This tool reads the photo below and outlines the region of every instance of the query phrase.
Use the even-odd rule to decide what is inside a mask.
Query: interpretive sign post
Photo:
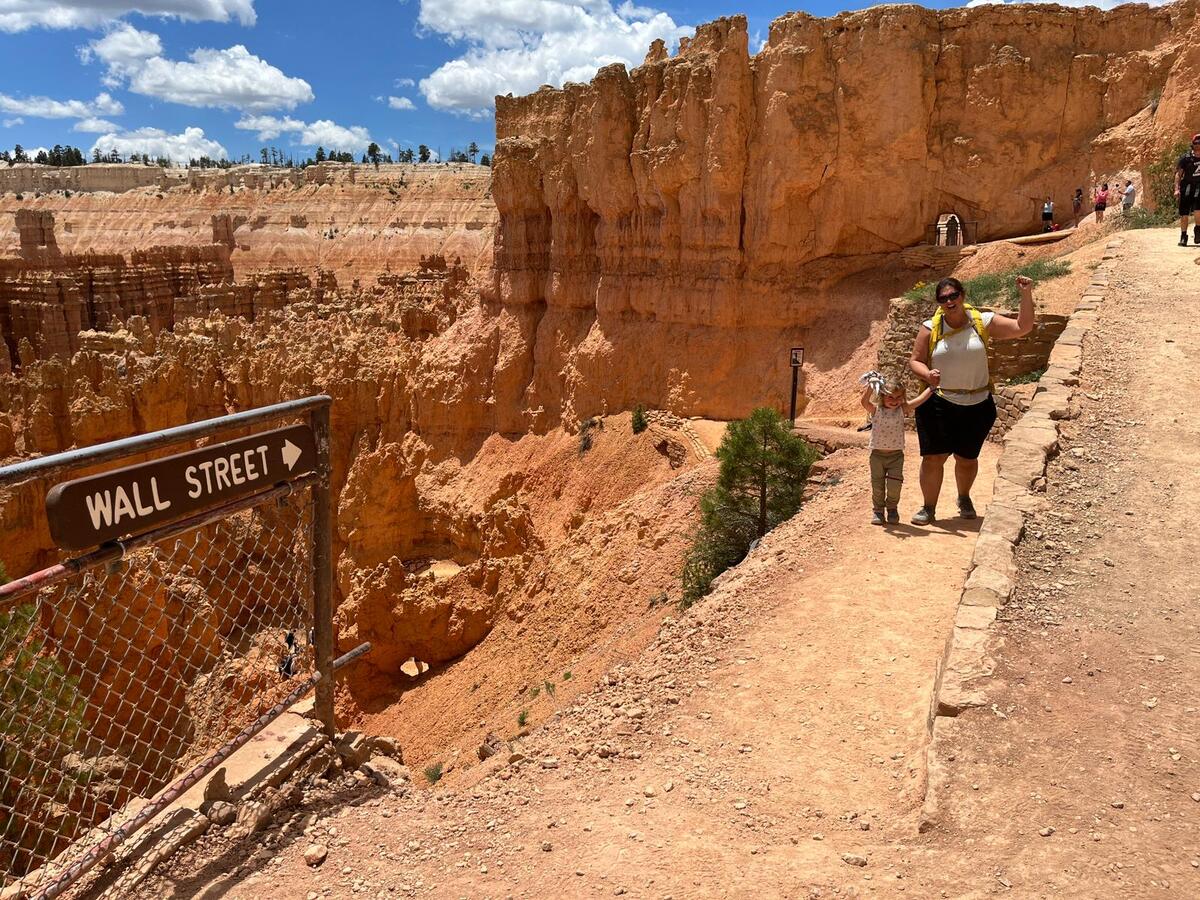
[[[803,347],[796,347],[791,349],[790,356],[790,362],[792,373],[790,412],[789,418],[793,428],[795,423],[798,388],[798,377],[803,364],[803,358],[804,352]]]
[[[84,550],[241,497],[258,492],[316,470],[318,460],[311,426],[298,424],[56,485],[47,493],[46,508],[51,535],[60,548],[72,551]]]

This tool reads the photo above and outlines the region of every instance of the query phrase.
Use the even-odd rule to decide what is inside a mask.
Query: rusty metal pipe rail
[[[119,827],[110,835],[90,849],[87,853],[34,895],[30,900],[52,900],[67,891],[76,881],[146,824],[298,701],[313,687],[322,681],[321,672],[314,672],[282,700],[247,726],[236,736],[163,791],[127,823]],[[365,642],[334,661],[331,669],[336,671],[370,652],[372,645]]]
[[[169,428],[143,435],[138,435],[84,448],[79,448],[20,462],[0,468],[0,487],[32,477],[41,477],[67,469],[96,464],[127,456],[143,453],[182,442],[210,436],[218,432],[308,412],[321,408],[328,409],[333,399],[327,395],[315,395],[281,403]]]

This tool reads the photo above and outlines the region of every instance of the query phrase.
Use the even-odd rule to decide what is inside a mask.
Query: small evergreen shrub
[[[639,434],[645,431],[649,424],[644,405],[638,404],[635,408],[632,415],[632,430],[634,434]]]
[[[747,418],[730,423],[716,455],[721,464],[717,484],[700,498],[701,520],[683,564],[681,606],[685,609],[707,594],[716,577],[745,558],[753,542],[799,511],[809,470],[820,454],[804,440],[793,433],[788,422],[776,410],[763,407],[755,410]]]

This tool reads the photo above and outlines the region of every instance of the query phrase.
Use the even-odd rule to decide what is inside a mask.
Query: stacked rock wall
[[[989,347],[989,368],[994,381],[998,384],[1043,369],[1058,337],[1066,326],[1066,317],[1052,314],[1037,314],[1032,332],[1019,339],[992,342]],[[905,298],[891,300],[884,334],[878,351],[878,365],[880,370],[903,377],[911,394],[922,389],[921,384],[908,367],[917,331],[932,314],[932,304],[927,301],[916,301]],[[1005,315],[1016,315],[1012,309],[992,310],[988,307],[982,307],[982,311],[995,311]]]

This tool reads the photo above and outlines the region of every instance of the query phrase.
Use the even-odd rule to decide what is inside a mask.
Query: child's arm
[[[920,406],[926,402],[932,395],[932,388],[926,387],[922,392],[910,401],[907,401],[904,405],[905,413],[912,413]]]
[[[876,410],[876,406],[869,399],[873,393],[871,388],[868,385],[864,390],[860,398],[860,402],[862,406],[868,413],[873,415]]]

